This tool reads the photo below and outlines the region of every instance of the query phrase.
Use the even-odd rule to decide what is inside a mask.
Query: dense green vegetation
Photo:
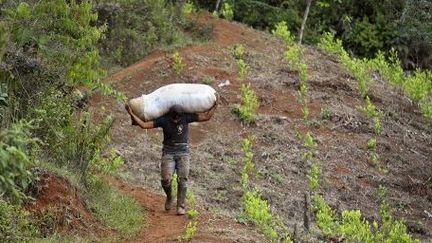
[[[105,224],[128,236],[136,233],[143,224],[143,211],[133,199],[113,189],[100,179],[100,175],[113,174],[124,162],[115,150],[106,156],[103,152],[109,140],[109,132],[114,121],[109,115],[99,124],[94,123],[93,115],[88,111],[86,103],[90,92],[100,92],[106,95],[110,95],[121,101],[125,99],[125,95],[100,81],[116,65],[128,65],[142,57],[157,46],[163,47],[182,44],[193,40],[180,29],[197,27],[193,23],[185,19],[182,11],[177,11],[175,6],[163,0],[134,1],[71,1],[59,0],[37,1],[21,1],[8,0],[0,2],[0,171],[0,209],[1,213],[0,230],[0,238],[10,242],[27,241],[32,238],[57,237],[48,235],[38,228],[42,227],[42,223],[36,220],[22,207],[22,203],[29,200],[26,194],[27,188],[35,179],[30,170],[35,166],[44,167],[53,172],[69,178],[75,186],[79,187],[93,209]]]
[[[305,43],[318,43],[320,35],[328,31],[334,32],[338,38],[342,40],[346,49],[350,52],[361,57],[372,57],[380,50],[387,52],[393,48],[398,52],[404,68],[412,69],[419,68],[432,68],[431,56],[432,52],[432,17],[430,13],[432,2],[423,0],[408,1],[404,0],[387,0],[383,1],[363,0],[320,0],[312,2],[305,29],[304,38]],[[234,10],[234,19],[252,26],[263,29],[272,29],[274,25],[285,20],[290,30],[297,34],[300,28],[307,1],[291,0],[228,0],[222,2],[230,3]],[[216,7],[213,0],[198,1],[201,6],[213,11]]]

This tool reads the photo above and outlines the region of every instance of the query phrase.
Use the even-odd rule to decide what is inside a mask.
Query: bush
[[[234,108],[234,112],[238,114],[242,121],[248,124],[255,122],[256,117],[256,113],[259,106],[259,102],[257,97],[255,93],[249,83],[248,85],[242,84],[242,85],[240,89],[241,91],[242,103],[241,105]]]
[[[275,223],[272,215],[270,211],[268,202],[262,199],[260,193],[256,190],[252,191],[247,191],[244,196],[243,200],[244,210],[246,216],[259,225],[262,230],[266,236],[273,240],[278,240],[278,234],[275,228]]]
[[[27,242],[34,237],[38,236],[38,232],[36,226],[32,225],[29,219],[29,213],[23,209],[19,206],[15,206],[10,204],[5,201],[0,197],[0,238],[3,242],[7,243],[11,242]]]
[[[276,36],[281,38],[285,43],[285,44],[290,45],[294,42],[294,38],[293,34],[289,31],[288,27],[285,21],[280,21],[282,22],[277,23],[272,31],[272,34]]]
[[[223,17],[228,20],[230,21],[233,20],[234,16],[234,11],[231,4],[227,3],[224,3],[222,7],[222,8],[221,12]]]
[[[31,182],[32,178],[32,175],[29,169],[32,163],[29,153],[29,147],[34,144],[37,140],[30,137],[31,123],[22,121],[15,124],[9,129],[5,129],[0,132],[0,196],[7,198],[9,201],[18,203],[27,197],[24,192]]]
[[[185,21],[182,15],[182,9],[176,10],[177,6],[168,3],[164,0],[146,0],[142,1],[136,0],[122,0],[118,1],[110,0],[102,0],[94,7],[97,12],[99,17],[97,21],[98,26],[107,26],[104,39],[99,42],[99,46],[102,56],[114,63],[123,66],[127,66],[137,61],[148,53],[157,46],[169,46],[181,42],[183,37],[180,31],[180,27]]]

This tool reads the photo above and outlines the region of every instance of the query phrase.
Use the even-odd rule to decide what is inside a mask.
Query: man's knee
[[[169,178],[163,178],[161,181],[161,183],[163,187],[167,187],[171,185],[171,180],[173,179]]]

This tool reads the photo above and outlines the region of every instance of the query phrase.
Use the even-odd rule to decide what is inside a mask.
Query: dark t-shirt
[[[161,127],[163,130],[164,139],[163,142],[163,154],[184,154],[189,153],[188,142],[188,123],[194,122],[198,120],[198,115],[191,113],[185,113],[180,116],[179,122],[175,123],[171,117],[166,115],[159,118],[155,120],[155,127]]]

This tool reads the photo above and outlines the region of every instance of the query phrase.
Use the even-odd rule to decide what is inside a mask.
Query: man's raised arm
[[[155,128],[155,126],[154,121],[145,122],[140,119],[140,118],[135,115],[127,103],[125,105],[125,109],[127,110],[131,117],[132,123],[132,125],[137,125],[144,129],[148,129]]]

